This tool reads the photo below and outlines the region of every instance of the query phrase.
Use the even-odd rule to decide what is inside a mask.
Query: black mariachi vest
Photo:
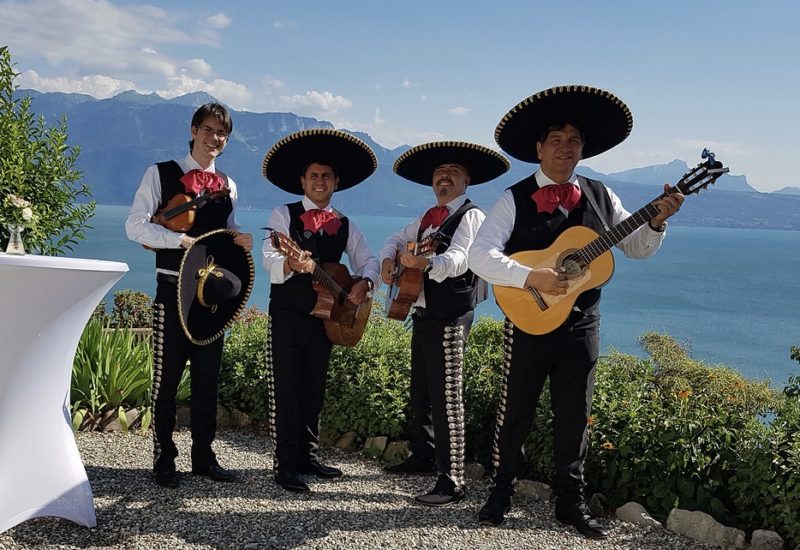
[[[216,229],[222,229],[227,227],[227,221],[233,209],[230,196],[223,199],[210,201],[195,211],[194,223],[190,229],[186,232],[187,236],[196,237]],[[180,193],[187,194],[184,187],[180,180],[184,173],[178,163],[174,161],[157,163],[161,187],[161,202],[158,209],[163,208],[172,197]],[[175,249],[160,249],[156,251],[156,267],[169,270],[178,271],[185,251],[184,247]],[[217,174],[224,178],[226,187],[228,185],[228,176],[217,169]],[[193,199],[196,195],[188,193]]]
[[[476,307],[478,300],[478,289],[479,277],[468,269],[464,274],[446,279],[440,283],[433,280],[425,273],[424,278],[425,305],[426,314],[432,318],[443,320],[458,318]],[[466,212],[478,207],[467,199],[458,210],[448,217],[433,237],[441,242],[435,251],[437,255],[445,252],[448,248],[451,240]],[[419,233],[418,240],[422,237]]]
[[[342,224],[336,235],[327,235],[319,232],[315,233],[305,232],[300,216],[305,212],[302,202],[287,204],[290,216],[289,237],[295,241],[302,249],[310,251],[314,260],[319,264],[328,262],[339,263],[346,248],[349,234],[349,221],[347,217],[339,218]],[[313,310],[317,300],[317,294],[313,287],[311,274],[295,274],[283,283],[271,285],[269,307],[271,311],[273,307],[298,314],[307,315]]]
[[[533,174],[532,175],[509,188],[513,196],[516,210],[515,225],[503,251],[507,255],[526,250],[541,250],[550,246],[563,231],[573,226],[585,226],[599,233],[606,231],[600,217],[604,217],[609,227],[613,218],[613,204],[602,182],[578,176],[587,185],[581,185],[582,193],[580,204],[573,209],[567,218],[558,208],[551,214],[544,212],[538,212],[536,205],[531,196],[539,187]],[[600,289],[592,289],[584,292],[576,299],[575,307],[586,314],[596,314],[601,294]],[[587,189],[591,193],[600,211],[599,213],[589,204],[584,193]]]

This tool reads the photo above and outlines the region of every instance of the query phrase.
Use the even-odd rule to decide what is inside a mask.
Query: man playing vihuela
[[[268,235],[262,247],[263,263],[270,276],[269,324],[267,338],[267,368],[270,379],[270,415],[272,435],[275,442],[274,481],[285,490],[297,492],[310,491],[305,477],[334,478],[343,475],[340,469],[322,463],[318,456],[320,415],[324,400],[326,376],[333,344],[354,345],[360,337],[369,314],[372,288],[379,282],[379,265],[359,228],[330,203],[334,192],[354,187],[372,174],[377,166],[376,157],[367,144],[347,133],[331,129],[311,129],[294,133],[280,140],[267,152],[263,164],[264,177],[283,190],[303,197],[299,200],[273,209],[268,222]],[[339,263],[343,254],[347,255],[354,277]]]
[[[466,195],[468,186],[486,183],[509,170],[509,163],[502,155],[485,147],[465,142],[441,141],[417,145],[399,157],[393,170],[405,179],[431,188],[437,204],[420,217],[389,237],[381,251],[381,279],[399,292],[390,292],[389,317],[404,319],[411,307],[412,331],[410,402],[413,413],[411,455],[404,462],[388,468],[388,472],[397,474],[438,473],[436,484],[428,493],[415,497],[419,504],[441,507],[464,499],[464,419],[462,381],[463,350],[472,324],[475,305],[486,297],[486,284],[467,268],[467,254],[485,215]]]

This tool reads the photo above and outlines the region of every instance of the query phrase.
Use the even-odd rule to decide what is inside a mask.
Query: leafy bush
[[[245,310],[242,316],[233,323],[226,337],[220,373],[219,388],[219,396],[220,404],[229,409],[237,409],[246,413],[255,421],[267,421],[269,417],[268,389],[266,378],[265,341],[268,318],[267,314],[259,311],[253,307]]]
[[[87,323],[78,345],[73,365],[71,385],[71,409],[74,429],[82,427],[92,429],[99,427],[101,420],[111,412],[115,412],[123,428],[127,428],[125,411],[134,408],[143,411],[141,425],[143,430],[147,429],[151,420],[150,402],[153,371],[152,346],[149,339],[142,339],[140,335],[129,329],[109,329],[105,327],[102,318],[94,317]],[[179,384],[177,399],[178,403],[187,403],[190,391],[189,369],[187,367]]]
[[[84,238],[88,220],[93,214],[95,206],[94,201],[79,203],[90,196],[89,188],[80,182],[81,173],[74,168],[79,152],[78,148],[69,148],[66,121],[62,118],[58,125],[47,126],[42,116],[36,119],[30,109],[31,97],[15,100],[13,96],[17,88],[13,80],[19,75],[14,71],[9,50],[3,46],[0,50],[0,196],[4,197],[13,194],[29,202],[37,214],[36,222],[27,228],[23,237],[27,248],[51,255],[63,254]],[[0,218],[10,214],[4,200],[0,205]],[[4,233],[1,245],[5,249],[8,235]]]
[[[114,298],[114,306],[108,322],[110,327],[125,328],[151,328],[153,321],[153,301],[148,294],[140,291],[129,290],[115,291]]]

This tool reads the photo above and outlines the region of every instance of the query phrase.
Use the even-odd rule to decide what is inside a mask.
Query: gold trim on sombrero
[[[285,145],[304,138],[315,136],[327,136],[336,137],[348,141],[364,150],[369,155],[372,165],[370,173],[374,173],[378,165],[377,157],[371,147],[362,140],[346,132],[340,130],[327,128],[313,128],[295,132],[278,140],[267,152],[262,162],[262,175],[269,181],[271,181],[267,174],[267,168],[270,161]]]
[[[178,315],[182,329],[188,340],[197,345],[206,345],[212,342],[221,336],[225,331],[239,316],[246,306],[254,285],[255,266],[251,253],[247,252],[246,256],[250,271],[250,277],[246,289],[242,291],[243,298],[239,306],[226,324],[216,333],[210,337],[199,340],[192,337],[184,319],[182,315]],[[182,272],[186,260],[189,256],[189,252],[196,243],[209,236],[221,233],[230,233],[234,238],[238,232],[228,229],[217,229],[204,234],[194,240],[186,250],[181,261],[179,273]],[[182,278],[178,277],[177,289],[178,309],[179,312],[183,311],[182,292]]]
[[[566,94],[586,94],[599,96],[618,108],[625,120],[625,129],[617,142],[609,147],[596,151],[591,150],[582,158],[587,158],[601,153],[622,142],[629,136],[633,126],[633,117],[629,108],[620,98],[608,91],[588,85],[562,85],[549,88],[530,96],[517,104],[505,114],[496,127],[494,135],[495,140],[506,153],[521,160],[530,161],[530,158],[524,158],[508,150],[508,145],[501,144],[501,137],[511,120],[521,112],[529,108],[538,101]],[[532,140],[530,146],[530,151],[535,151],[535,142],[540,136],[529,136]],[[579,129],[585,132],[585,127]],[[562,122],[569,122],[568,119]],[[531,155],[522,155],[528,157]],[[532,162],[536,162],[535,158]]]
[[[447,140],[428,142],[414,146],[399,156],[393,166],[393,171],[402,177],[424,185],[431,185],[431,179],[435,166],[429,166],[430,170],[424,174],[414,174],[420,177],[414,178],[412,174],[400,172],[402,165],[418,155],[446,149],[452,150],[442,152],[442,157],[436,161],[436,165],[452,162],[459,164],[463,163],[464,158],[457,158],[461,155],[475,153],[476,165],[466,166],[471,174],[479,172],[483,178],[475,178],[474,184],[484,183],[498,177],[509,170],[511,166],[507,158],[502,154],[486,146],[464,141]],[[486,170],[480,170],[481,166],[485,166],[490,162],[495,162],[496,166],[491,166]],[[448,153],[451,153],[452,158],[448,160]],[[488,158],[480,159],[480,155],[483,155]]]

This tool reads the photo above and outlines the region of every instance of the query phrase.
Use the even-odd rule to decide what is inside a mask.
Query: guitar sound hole
[[[583,267],[580,262],[578,257],[574,255],[570,255],[563,259],[560,265],[563,271],[567,276],[569,278],[574,278],[580,275],[583,271]]]

